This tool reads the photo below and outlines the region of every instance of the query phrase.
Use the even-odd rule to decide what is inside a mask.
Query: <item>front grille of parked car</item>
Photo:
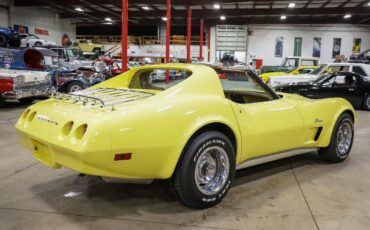
[[[29,90],[36,89],[50,88],[51,86],[51,82],[47,81],[48,82],[28,82],[20,84],[15,85],[14,87],[14,91],[25,91]]]

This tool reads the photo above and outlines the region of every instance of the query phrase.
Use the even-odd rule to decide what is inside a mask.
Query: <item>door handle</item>
[[[355,89],[353,88],[349,88],[348,91],[355,91]]]

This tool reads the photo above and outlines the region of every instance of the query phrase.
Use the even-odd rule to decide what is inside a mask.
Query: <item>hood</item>
[[[302,90],[307,90],[312,89],[318,86],[315,85],[310,82],[295,82],[293,83],[283,84],[275,87],[274,89],[279,92],[297,93]]]

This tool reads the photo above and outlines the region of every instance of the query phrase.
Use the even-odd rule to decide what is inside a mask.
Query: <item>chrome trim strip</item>
[[[262,157],[257,157],[249,159],[237,165],[236,170],[237,170],[253,166],[269,162],[285,158],[310,152],[311,151],[316,151],[319,149],[317,148],[306,148],[302,149],[298,149],[280,152],[278,153],[269,154],[261,156]]]

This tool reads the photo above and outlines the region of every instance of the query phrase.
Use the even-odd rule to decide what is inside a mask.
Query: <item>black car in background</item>
[[[351,55],[349,59],[349,62],[356,63],[360,63],[369,64],[370,62],[370,49],[368,50],[362,51],[362,52]]]
[[[328,98],[339,97],[347,99],[355,108],[362,108],[366,110],[370,111],[370,78],[351,72],[337,72],[324,75],[311,82],[304,82],[292,84],[279,85],[274,89],[279,92],[283,92],[297,94],[310,98],[315,99]]]

